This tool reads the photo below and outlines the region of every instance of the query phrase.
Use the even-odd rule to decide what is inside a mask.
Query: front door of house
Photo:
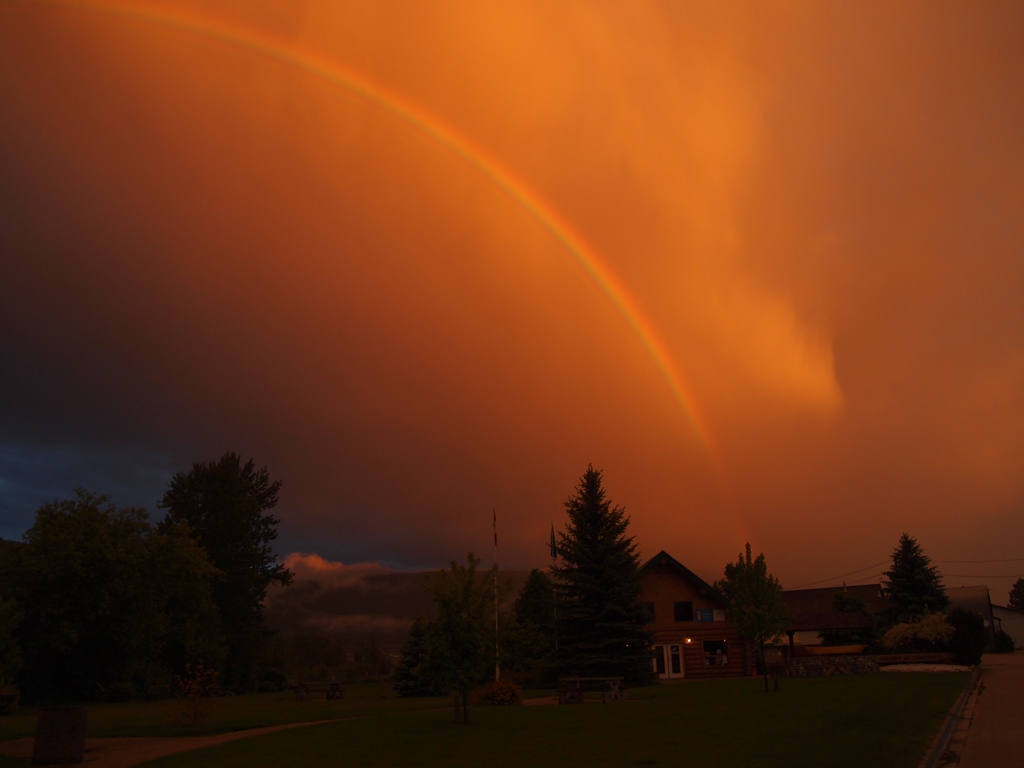
[[[660,679],[680,678],[684,676],[684,669],[681,644],[675,643],[654,646],[655,657],[653,661],[653,669]]]

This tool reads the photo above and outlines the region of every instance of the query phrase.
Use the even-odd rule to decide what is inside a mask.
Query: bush
[[[995,636],[995,651],[999,653],[1013,653],[1015,649],[1015,644],[1013,638],[1001,629],[996,631]]]
[[[885,633],[883,644],[886,649],[893,652],[930,652],[947,650],[949,642],[954,633],[954,628],[947,620],[946,614],[934,613],[926,616],[919,621],[898,624]]]
[[[167,711],[168,719],[186,725],[194,736],[203,721],[212,713],[216,706],[216,697],[222,693],[218,683],[216,670],[206,668],[200,660],[196,665],[186,664],[186,670],[183,675],[175,676],[175,683],[180,698],[174,701]]]
[[[279,692],[285,690],[289,684],[287,678],[283,673],[278,670],[271,669],[266,671],[263,675],[258,687],[258,692],[262,693],[271,692]]]
[[[957,663],[967,665],[976,665],[980,663],[984,651],[989,639],[989,633],[981,615],[961,608],[954,608],[948,612],[948,622],[955,629],[949,642],[949,650],[953,652]]]
[[[472,702],[474,706],[505,706],[518,705],[522,703],[522,693],[519,686],[509,680],[503,680],[499,682],[491,682],[473,692]]]

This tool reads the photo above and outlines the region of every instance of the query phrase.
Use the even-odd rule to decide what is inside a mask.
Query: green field
[[[322,693],[312,701],[297,701],[291,692],[271,693],[219,698],[213,713],[196,732],[201,735],[298,722],[306,722],[379,713],[448,706],[449,699],[403,699],[395,695],[388,683],[354,683],[345,684],[345,699],[338,701],[327,701]],[[88,704],[88,736],[92,738],[134,736],[173,736],[190,735],[188,729],[175,721],[170,711],[174,703],[165,701],[112,704]],[[34,735],[36,711],[27,709],[13,715],[0,717],[0,741]]]
[[[384,706],[352,708],[371,717],[285,731],[148,762],[149,768],[300,765],[306,768],[321,766],[504,766],[643,766],[764,767],[913,768],[925,751],[967,680],[967,674],[918,673],[783,679],[781,692],[765,694],[758,678],[633,689],[626,703],[617,705],[549,706],[474,709],[469,727],[453,725],[451,711],[411,711],[410,706],[440,705],[441,701],[377,699]]]

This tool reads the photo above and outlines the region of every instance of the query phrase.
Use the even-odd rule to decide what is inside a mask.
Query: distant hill
[[[419,616],[430,616],[432,602],[424,587],[425,580],[438,571],[402,572],[374,564],[347,565],[326,561],[315,555],[292,554],[284,562],[297,574],[292,584],[286,588],[276,587],[268,592],[265,608],[269,625],[287,637],[297,634],[330,633],[343,640],[348,648],[353,649],[371,643],[385,650],[397,651],[401,646],[413,621]],[[512,579],[514,592],[511,600],[522,587],[528,574],[524,571],[502,572],[502,579]]]

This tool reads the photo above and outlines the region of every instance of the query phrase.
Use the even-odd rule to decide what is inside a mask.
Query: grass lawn
[[[553,766],[558,765],[625,766],[680,765],[746,767],[913,768],[926,750],[969,676],[965,673],[914,673],[783,679],[781,692],[764,693],[760,679],[713,681],[631,690],[628,703],[615,705],[551,706],[473,709],[469,727],[453,725],[451,711],[402,711],[399,700],[377,709],[369,718],[280,732],[148,762],[149,768],[301,765],[305,768],[342,765],[363,768],[382,766]]]
[[[198,730],[200,735],[297,722],[305,722],[386,712],[396,712],[448,706],[450,699],[401,699],[392,691],[389,683],[370,682],[345,683],[345,698],[339,701],[327,701],[322,693],[311,701],[297,701],[292,691],[220,698],[214,711]],[[88,737],[155,736],[172,736],[189,735],[189,730],[168,716],[174,702],[156,701],[113,704],[88,703]],[[18,714],[0,717],[0,741],[34,736],[37,711],[23,708]]]

